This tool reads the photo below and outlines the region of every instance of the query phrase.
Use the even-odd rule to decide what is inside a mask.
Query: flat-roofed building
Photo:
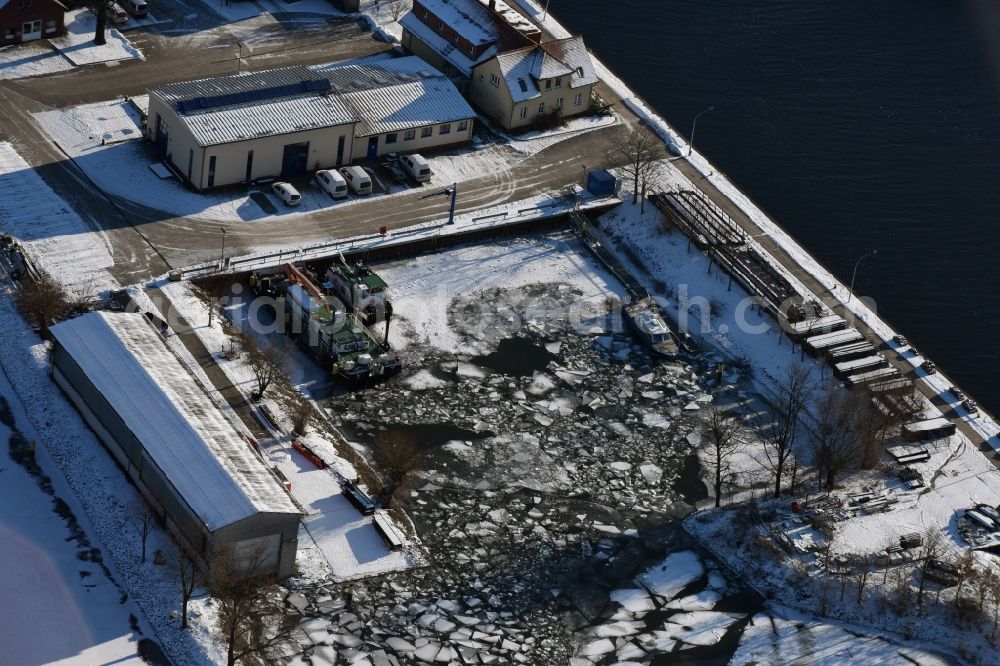
[[[336,167],[350,162],[353,151],[354,124],[359,120],[338,95],[332,94],[329,79],[306,67],[296,67],[163,85],[150,90],[147,126],[147,136],[174,167],[193,187],[198,190],[270,177],[295,178],[313,169]]]

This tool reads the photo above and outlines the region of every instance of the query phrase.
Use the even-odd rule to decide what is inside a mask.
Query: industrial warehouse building
[[[230,553],[237,564],[262,551],[264,573],[285,577],[294,572],[300,513],[276,475],[194,379],[142,313],[91,312],[50,328],[55,342],[52,358],[52,375],[181,544],[209,567],[216,556]]]
[[[358,159],[393,152],[418,151],[470,141],[475,113],[448,78],[415,56],[364,64],[332,67],[323,72],[301,66],[165,85],[150,90],[146,135],[181,176],[198,190],[268,178],[296,178],[316,169],[338,167]]]

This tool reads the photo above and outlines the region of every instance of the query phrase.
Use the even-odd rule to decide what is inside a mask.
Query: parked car
[[[372,193],[372,181],[370,176],[359,166],[342,167],[339,171],[352,191],[360,195],[366,195]]]
[[[333,169],[317,170],[314,179],[316,184],[333,198],[338,199],[346,197],[348,193],[348,186],[346,181],[340,173]]]
[[[129,19],[128,15],[124,8],[116,2],[111,5],[112,16],[114,23],[121,25],[127,23]]]
[[[908,341],[906,337],[902,335],[895,335],[893,339],[896,344],[901,347],[907,345]]]
[[[949,389],[952,394],[954,395],[957,400],[962,401],[966,399],[966,394],[962,390],[955,386],[951,386]]]
[[[388,161],[380,164],[380,169],[385,176],[394,184],[404,183],[407,178],[407,174],[397,165],[399,164]]]
[[[145,17],[148,13],[148,3],[144,0],[124,0],[125,9],[132,15],[138,18]]]
[[[294,186],[286,182],[280,181],[272,184],[272,191],[288,206],[296,206],[300,204],[301,200],[301,195]]]
[[[400,165],[412,178],[418,182],[427,182],[431,180],[432,172],[430,165],[425,158],[418,154],[413,154],[403,155],[400,159]]]
[[[929,375],[936,373],[936,364],[929,360],[924,360],[920,367]]]
[[[964,409],[971,415],[974,416],[978,415],[979,411],[977,405],[970,399],[965,399],[961,404]]]

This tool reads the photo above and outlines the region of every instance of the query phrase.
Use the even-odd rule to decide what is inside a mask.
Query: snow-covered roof
[[[360,120],[356,128],[356,135],[366,136],[474,118],[475,112],[448,78],[418,57],[411,56],[359,65],[347,65],[325,69],[334,90],[338,92]]]
[[[53,326],[51,332],[57,343],[67,351],[94,386],[121,418],[168,480],[211,532],[261,512],[299,514],[298,510],[268,468],[215,405],[140,313],[121,313],[93,312]]]
[[[508,51],[497,56],[497,60],[508,89],[515,103],[538,97],[541,93],[537,81],[559,77],[567,77],[568,87],[575,88],[595,83],[598,79],[592,61],[581,36],[575,36],[568,38]]]
[[[499,38],[500,33],[493,16],[487,8],[477,0],[420,0],[420,4],[451,28],[459,35],[473,44],[479,45],[494,41]]]
[[[421,21],[414,13],[410,12],[399,21],[400,25],[426,46],[445,59],[458,70],[467,76],[471,76],[472,70],[474,66],[491,58],[497,53],[496,45],[491,46],[484,51],[479,58],[474,60],[461,50],[456,47]]]
[[[179,118],[189,129],[200,146],[208,146],[310,129],[315,129],[353,123],[358,120],[340,98],[330,94],[329,84],[324,76],[305,67],[297,66],[282,69],[168,84],[150,90],[150,95],[158,97],[177,111]]]

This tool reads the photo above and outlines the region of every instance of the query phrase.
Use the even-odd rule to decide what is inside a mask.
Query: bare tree
[[[410,0],[387,0],[386,5],[389,11],[393,21],[398,22],[403,15],[410,9],[411,4]]]
[[[201,573],[193,559],[189,556],[179,547],[176,558],[176,569],[178,585],[181,593],[182,603],[181,618],[181,629],[186,629],[188,625],[188,608],[189,602],[196,589],[204,583]]]
[[[870,554],[863,554],[858,559],[855,579],[857,584],[857,594],[856,601],[859,606],[862,605],[864,591],[871,575],[874,564],[874,557]]]
[[[797,431],[799,415],[804,410],[812,395],[809,367],[794,363],[783,378],[777,382],[775,398],[767,410],[766,420],[761,431],[763,438],[765,458],[774,475],[774,497],[781,497],[783,475],[792,457]]]
[[[248,554],[246,558],[238,559],[229,549],[218,554],[212,559],[208,584],[208,589],[216,603],[219,627],[227,647],[227,666],[233,666],[239,661],[267,661],[272,650],[287,640],[298,623],[299,617],[291,610],[283,607],[276,587],[268,584],[265,568],[266,552],[261,546]]]
[[[826,485],[828,489],[833,489],[838,475],[845,470],[857,465],[860,455],[860,436],[854,422],[859,409],[858,402],[865,403],[864,397],[858,394],[846,392],[838,386],[831,385],[824,392],[818,404],[818,424],[813,432],[812,443],[816,462],[818,482]]]
[[[628,127],[625,136],[612,150],[612,159],[624,165],[624,169],[633,182],[633,204],[638,203],[640,190],[644,192],[649,183],[655,176],[658,161],[665,158],[666,154],[664,143],[645,127],[640,125],[636,127]]]
[[[53,277],[43,273],[37,281],[27,278],[20,281],[16,297],[16,302],[23,315],[33,326],[37,328],[42,336],[47,338],[49,334],[49,327],[72,311],[72,305],[71,300],[61,285]]]
[[[292,410],[292,421],[294,432],[298,435],[306,435],[309,423],[313,413],[313,407],[309,402],[303,399],[295,404]]]
[[[897,419],[892,415],[882,411],[873,404],[870,393],[859,389],[858,396],[863,396],[864,400],[858,400],[857,409],[853,420],[859,436],[859,466],[863,469],[870,469],[877,465],[881,457],[881,452],[890,427]]]
[[[417,438],[408,432],[396,430],[380,431],[376,437],[373,449],[373,458],[381,474],[383,485],[379,496],[384,506],[391,507],[411,481],[415,475],[423,466],[423,453]]]
[[[713,405],[708,412],[706,423],[709,442],[709,449],[708,456],[703,461],[708,470],[712,473],[715,498],[715,508],[720,506],[724,483],[732,474],[731,458],[744,448],[743,437],[745,433],[745,426],[739,417],[728,416],[718,405]]]
[[[917,613],[923,615],[923,606],[927,579],[927,573],[931,561],[939,558],[944,551],[945,545],[943,532],[933,527],[928,527],[924,534],[918,574],[917,607]]]
[[[244,349],[247,355],[247,359],[256,381],[256,389],[251,397],[254,402],[260,401],[267,390],[276,379],[284,374],[290,360],[291,352],[287,344],[282,341],[268,341],[262,346],[257,344],[251,336],[245,336],[244,341]]]
[[[201,279],[195,285],[199,295],[205,303],[208,311],[208,326],[211,327],[214,321],[214,315],[218,307],[224,304],[224,299],[230,294],[234,284],[232,276],[225,274],[214,274]]]
[[[150,506],[140,499],[138,504],[133,507],[130,518],[131,522],[141,541],[141,563],[146,563],[147,544],[148,538],[155,525],[156,517]]]

